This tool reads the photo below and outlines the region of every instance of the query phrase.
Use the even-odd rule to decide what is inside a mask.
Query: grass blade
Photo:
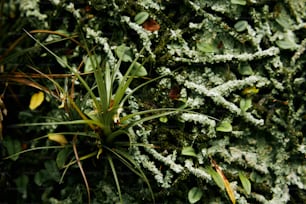
[[[108,155],[107,158],[109,162],[114,178],[118,192],[121,204],[122,203],[123,203],[121,191],[119,182],[116,171],[112,158]]]

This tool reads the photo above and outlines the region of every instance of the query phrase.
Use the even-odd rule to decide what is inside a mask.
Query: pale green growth
[[[137,1],[137,4],[141,5],[144,8],[148,10],[152,9],[156,9],[158,11],[163,10],[163,6],[161,5],[160,4],[160,3],[154,1],[148,0],[140,0],[142,1]]]
[[[136,23],[131,21],[130,18],[131,17],[123,16],[121,18],[123,22],[127,23],[130,27],[131,29],[135,30],[138,34],[140,38],[142,41],[143,47],[150,53],[151,57],[155,58],[155,54],[152,52],[151,47],[152,43],[151,42],[151,36],[153,36],[153,33],[149,31],[147,31],[139,25]]]
[[[212,137],[216,137],[216,133],[215,130],[216,124],[215,120],[214,120],[210,118],[206,115],[198,113],[183,113],[181,116],[181,118],[185,121],[193,121],[194,123],[198,123],[202,125],[204,128],[200,131],[204,134],[207,135],[212,138]]]
[[[188,81],[185,81],[185,84],[184,84],[187,88],[192,89],[199,93],[211,98],[215,103],[222,106],[227,109],[231,112],[242,116],[247,121],[257,126],[261,126],[265,123],[264,122],[263,120],[254,118],[250,113],[246,113],[242,112],[240,108],[236,105],[235,104],[230,102],[223,97],[219,92],[213,89],[212,90],[208,90],[205,86],[196,84],[196,83]],[[259,78],[255,77],[251,77],[248,79],[244,80],[245,85],[246,84],[252,84],[252,79],[255,78],[255,81],[261,80]]]
[[[87,38],[94,39],[95,43],[99,44],[102,48],[103,47],[104,52],[107,54],[108,62],[110,67],[116,67],[117,60],[116,59],[113,54],[112,50],[108,43],[108,39],[104,37],[100,37],[102,36],[102,32],[100,31],[96,31],[93,29],[89,27],[87,27],[85,31],[86,37]]]
[[[37,18],[42,24],[44,28],[48,28],[48,24],[46,20],[48,16],[46,14],[42,14],[40,11],[39,4],[39,0],[23,0],[19,2],[19,8],[22,16],[30,18]]]
[[[77,20],[80,20],[81,18],[80,10],[79,9],[75,9],[74,5],[71,1],[66,7],[66,10],[72,13]]]
[[[197,108],[195,109],[202,107],[200,106],[204,105],[204,101],[203,98],[199,97],[194,98],[190,97],[188,97],[186,103],[187,106],[193,108]]]
[[[196,176],[196,177],[206,180],[211,180],[211,176],[202,169],[200,168],[195,168],[192,160],[191,159],[187,159],[186,161],[185,159],[185,166],[189,172]]]
[[[209,63],[228,62],[233,60],[242,61],[250,61],[263,58],[273,56],[277,56],[275,55],[279,54],[279,49],[276,47],[272,47],[265,50],[256,52],[252,54],[248,53],[238,54],[214,55],[207,57],[209,56],[203,56],[199,57],[197,52],[190,52],[194,57],[191,59],[183,57],[175,57],[174,60],[178,62],[198,63]]]

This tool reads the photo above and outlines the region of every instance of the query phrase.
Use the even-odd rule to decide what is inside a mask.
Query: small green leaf
[[[242,184],[243,188],[247,194],[250,194],[251,192],[251,184],[249,180],[243,173],[239,172],[239,177]]]
[[[226,121],[222,121],[216,129],[216,131],[223,132],[231,132],[232,130],[232,126],[230,122]]]
[[[283,8],[282,10],[281,8],[281,11],[278,16],[275,20],[278,24],[282,26],[285,30],[289,30],[291,27],[293,23],[293,21],[290,17]]]
[[[35,174],[34,179],[35,184],[39,186],[42,186],[43,184],[44,183],[50,179],[48,171],[45,169],[43,169],[39,171]]]
[[[288,49],[293,50],[297,48],[298,46],[295,42],[294,38],[291,36],[287,36],[282,40],[280,40],[276,41],[277,46],[282,49]]]
[[[207,167],[206,170],[207,173],[210,174],[213,179],[217,185],[220,189],[224,190],[225,188],[224,182],[221,176],[211,167]]]
[[[246,0],[231,0],[231,3],[234,4],[242,5],[246,5]]]
[[[213,43],[206,41],[208,40],[200,40],[196,45],[198,50],[202,52],[209,53],[213,53],[218,52],[217,45],[216,47]]]
[[[133,54],[130,48],[128,47],[124,44],[123,44],[119,46],[115,49],[115,51],[116,55],[124,62],[132,62],[133,60]]]
[[[241,75],[248,76],[253,74],[253,72],[252,67],[248,64],[250,63],[240,63],[238,67],[238,70]]]
[[[139,25],[144,23],[148,18],[149,17],[149,13],[145,12],[145,11],[141,12],[140,12],[137,14],[136,15],[134,18],[134,20],[138,25],[139,23]]]
[[[55,161],[53,160],[49,160],[45,162],[44,161],[44,165],[47,171],[48,171],[49,177],[50,177],[54,180],[58,182],[60,179],[60,174]]]
[[[18,192],[20,192],[22,194],[22,198],[25,199],[27,198],[27,186],[29,182],[29,180],[28,176],[24,175],[22,175],[18,177],[14,180],[16,184]]]
[[[131,76],[135,76],[142,77],[147,75],[148,74],[145,68],[146,67],[143,67],[140,63],[136,62],[135,63],[132,69],[130,74]]]
[[[61,150],[57,155],[56,159],[56,163],[58,167],[59,169],[60,167],[60,169],[64,167],[66,161],[71,151],[69,148],[65,148]]]
[[[248,26],[248,22],[244,20],[240,20],[242,21],[238,21],[234,26],[234,27],[237,31],[238,32],[244,32],[242,31],[246,30],[247,26]]]
[[[182,151],[182,155],[189,156],[197,157],[197,156],[193,147],[189,146],[185,147],[183,147]]]
[[[245,112],[250,108],[252,107],[252,99],[250,98],[241,98],[240,103],[240,109],[244,112]]]
[[[165,123],[166,123],[168,122],[168,118],[165,116],[159,118],[160,122]]]
[[[92,56],[88,57],[87,58],[85,61],[84,73],[88,73],[94,71],[97,67],[98,66],[99,66],[102,60],[102,59],[100,55],[90,55]]]
[[[188,193],[188,198],[189,202],[193,204],[194,203],[198,202],[201,198],[203,194],[202,190],[201,189],[197,187],[194,187],[190,189]]]
[[[7,150],[9,155],[12,155],[17,153],[21,151],[22,151],[22,149],[21,144],[19,140],[13,139],[10,137],[5,137],[4,141],[3,142],[3,143]],[[15,161],[18,159],[19,156],[18,154],[12,157],[9,158]]]

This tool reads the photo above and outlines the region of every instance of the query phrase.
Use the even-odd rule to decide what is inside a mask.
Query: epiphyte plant
[[[165,76],[160,76],[146,81],[132,89],[131,90],[130,85],[135,78],[143,77],[147,75],[146,69],[138,62],[143,50],[136,55],[135,60],[130,48],[123,44],[116,47],[115,52],[118,58],[118,60],[115,67],[110,67],[108,63],[103,63],[100,56],[94,53],[94,50],[90,50],[84,45],[87,55],[81,64],[85,63],[84,70],[88,73],[93,73],[95,81],[93,85],[89,85],[78,70],[68,64],[66,60],[60,57],[52,51],[43,43],[38,40],[29,32],[25,31],[37,44],[45,49],[49,54],[53,55],[60,64],[71,72],[84,88],[87,93],[83,99],[86,105],[79,106],[71,93],[66,90],[56,81],[34,68],[39,73],[49,79],[54,85],[60,93],[61,99],[61,103],[60,107],[67,107],[76,112],[79,119],[73,119],[69,121],[63,121],[21,124],[15,126],[70,125],[87,125],[91,129],[86,132],[51,132],[44,136],[36,139],[36,141],[45,138],[60,144],[59,148],[68,147],[72,147],[74,158],[67,164],[62,163],[59,167],[64,169],[61,182],[68,168],[77,163],[79,167],[86,186],[88,197],[88,202],[90,202],[90,193],[89,184],[84,170],[81,161],[91,158],[99,159],[103,157],[107,158],[114,178],[121,202],[123,202],[119,183],[113,159],[118,158],[122,163],[146,182],[151,192],[153,202],[155,200],[148,180],[137,162],[131,156],[128,151],[128,148],[134,145],[144,145],[131,143],[131,139],[125,140],[121,139],[125,137],[134,137],[132,128],[145,122],[151,120],[179,112],[183,110],[184,106],[180,108],[160,108],[129,113],[125,109],[126,101],[139,89]],[[95,150],[83,156],[79,156],[77,145],[78,138],[83,137],[95,138]],[[120,69],[122,61],[131,63],[123,75]],[[67,161],[67,156],[62,153],[67,151],[65,149],[58,152],[58,160]],[[72,146],[68,144],[66,137],[73,135],[71,142]],[[24,152],[32,151],[30,150],[22,151],[8,157],[11,158]],[[35,103],[37,101],[32,98],[31,103]],[[42,149],[36,147],[31,150],[35,150]],[[34,109],[41,104],[41,100],[39,103]],[[42,95],[42,92],[37,93]]]

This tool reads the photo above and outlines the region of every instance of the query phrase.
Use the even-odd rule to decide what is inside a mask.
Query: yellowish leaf
[[[242,93],[244,95],[248,95],[248,96],[257,94],[259,91],[259,89],[258,89],[254,86],[250,87],[248,87],[243,90]]]
[[[234,192],[230,185],[230,184],[226,177],[224,177],[226,176],[222,177],[225,185],[225,188],[230,199],[233,204],[235,204],[236,200],[235,199]]]
[[[33,94],[31,98],[29,108],[32,110],[34,110],[41,105],[44,100],[44,93],[40,91],[40,92]]]
[[[52,141],[56,142],[62,145],[64,145],[68,143],[68,142],[65,137],[64,135],[60,134],[53,133],[49,133],[48,135],[48,139]]]
[[[211,160],[214,167],[215,167],[216,171],[220,176],[222,179],[227,193],[232,203],[235,204],[236,200],[235,198],[233,189],[231,187],[229,182],[223,173],[221,169],[214,160]]]

